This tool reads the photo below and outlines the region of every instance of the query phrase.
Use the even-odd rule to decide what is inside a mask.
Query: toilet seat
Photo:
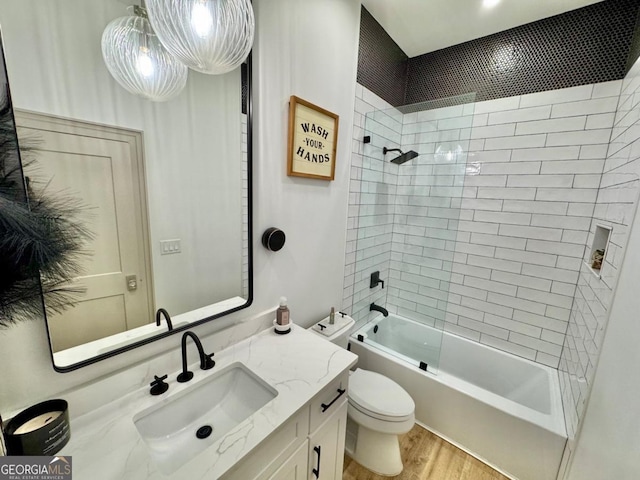
[[[360,369],[356,369],[349,377],[349,402],[351,406],[366,416],[389,422],[404,422],[414,417],[415,403],[408,393],[399,385],[389,378],[375,372]]]

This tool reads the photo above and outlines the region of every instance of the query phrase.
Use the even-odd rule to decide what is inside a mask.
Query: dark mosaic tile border
[[[640,8],[639,8],[636,20],[635,31],[631,44],[626,66],[626,74],[634,64],[640,57]]]
[[[624,77],[639,5],[639,0],[608,0],[602,2],[475,40],[410,59],[405,103],[413,103],[476,91],[479,101],[620,79]]]
[[[358,82],[395,106],[424,102],[476,92],[476,101],[493,99],[621,79],[640,55],[640,0],[606,0],[595,4],[468,42],[409,59],[366,9],[362,9],[358,74]]]
[[[362,6],[361,11],[360,42],[359,47],[357,82],[362,85],[394,106],[403,104],[405,97],[405,88],[407,77],[407,63],[408,57],[368,11]]]

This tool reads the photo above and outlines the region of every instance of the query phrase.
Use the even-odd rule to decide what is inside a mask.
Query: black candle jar
[[[11,419],[7,424],[5,430],[5,441],[8,455],[28,455],[45,456],[54,455],[66,445],[70,438],[70,433],[68,409],[68,403],[64,400],[57,399],[43,402],[28,408]]]

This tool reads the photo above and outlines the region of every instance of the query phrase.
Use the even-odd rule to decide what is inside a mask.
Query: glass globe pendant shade
[[[169,100],[179,94],[185,88],[188,72],[188,68],[179,61],[165,49],[154,32],[144,10],[139,7],[130,7],[133,11],[133,15],[119,18],[114,20],[107,25],[102,36],[102,50],[103,58],[109,72],[119,84],[129,92],[157,102]]]
[[[246,59],[252,47],[255,27],[254,14],[250,0],[147,0],[146,5],[151,23],[162,43],[173,55],[190,68],[199,72],[209,74],[222,74],[235,69]]]

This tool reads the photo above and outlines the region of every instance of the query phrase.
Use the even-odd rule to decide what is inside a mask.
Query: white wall
[[[350,158],[360,13],[360,0],[254,0],[257,30],[254,54],[254,95],[256,106],[254,113],[254,275],[255,299],[250,308],[194,329],[201,336],[233,325],[276,304],[280,295],[288,296],[294,322],[307,327],[327,314],[332,306],[339,306],[342,296]],[[67,374],[58,374],[52,371],[44,324],[38,319],[0,333],[0,363],[3,369],[0,396],[0,412],[4,413],[55,395],[65,390],[121,369],[178,346],[179,338],[174,336]],[[340,121],[335,178],[333,182],[286,177],[286,152],[288,99],[292,93],[340,115]],[[278,226],[287,233],[287,244],[279,253],[267,252],[260,244],[261,233],[270,226]],[[174,367],[179,368],[178,353]]]
[[[621,89],[615,111],[607,114],[611,116],[613,123],[610,141],[608,145],[596,202],[593,211],[593,218],[586,244],[585,254],[580,268],[577,286],[559,366],[559,376],[570,448],[573,444],[587,401],[600,355],[605,332],[611,309],[614,294],[621,269],[640,190],[640,161],[632,146],[639,136],[633,127],[640,109],[634,96],[639,85],[628,80],[616,82]],[[597,225],[612,228],[599,278],[588,266]],[[600,124],[604,115],[595,121]],[[611,121],[607,116],[606,125]]]
[[[256,304],[273,305],[282,294],[288,297],[293,321],[307,326],[327,315],[332,306],[338,307],[342,296],[350,158],[359,32],[360,4],[359,0],[276,0],[261,0],[253,4],[258,16],[255,65],[258,102],[255,111],[257,153],[254,170],[257,181],[255,189],[255,237],[258,241],[263,231],[272,226],[280,227],[287,236],[287,243],[279,253],[268,252],[258,243],[255,253]],[[286,151],[288,104],[290,95],[295,95],[340,115],[335,180],[330,182],[286,176]]]
[[[601,345],[598,363],[591,367],[595,369],[591,391],[583,418],[582,425],[574,446],[570,441],[574,454],[566,478],[573,480],[598,480],[602,479],[635,480],[640,476],[640,467],[637,456],[640,449],[640,381],[636,370],[640,362],[640,349],[638,343],[640,336],[640,323],[637,318],[640,307],[638,264],[640,266],[640,212],[635,210],[637,203],[624,211],[626,218],[633,219],[626,250],[619,253],[620,258],[613,258],[620,272],[614,299],[606,298],[607,302],[612,301],[608,322],[600,323],[599,317],[592,328],[587,317],[587,324],[580,324],[584,344],[578,344],[580,356],[592,357],[595,348]],[[619,180],[640,174],[640,132],[638,128],[640,124],[640,62],[637,62],[626,77],[623,86],[607,161],[612,179],[619,178],[610,184],[625,185]],[[579,372],[570,379],[578,384],[585,382],[584,373]],[[630,193],[637,194],[637,181],[630,185]],[[596,337],[587,343],[591,335]],[[590,298],[589,303],[594,304],[594,300]]]
[[[640,304],[638,269],[640,262],[640,215],[636,214],[629,242],[629,246],[619,280],[617,291],[600,357],[599,363],[586,410],[583,418],[582,431],[578,437],[572,462],[567,478],[571,480],[599,480],[603,479],[636,480],[640,474],[638,455],[640,448],[640,409],[639,405],[640,391],[640,381],[636,370],[640,362],[640,349],[638,343],[640,336],[640,323],[638,319]]]

